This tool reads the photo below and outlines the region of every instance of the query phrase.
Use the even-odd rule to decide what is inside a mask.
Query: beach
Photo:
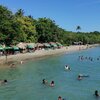
[[[80,50],[84,50],[98,45],[71,45],[73,46],[68,46],[60,48],[61,49],[57,49],[51,50],[53,49],[46,50],[42,49],[44,50],[36,50],[35,52],[29,53],[22,53],[14,55],[5,56],[1,56],[0,59],[0,64],[4,64],[17,63],[22,63],[22,61],[25,61],[33,59],[40,58],[47,56],[56,55],[64,53],[68,54],[67,53],[78,51]]]
[[[52,55],[45,57],[45,56],[40,58],[40,55],[39,58],[40,59],[33,57],[35,60],[24,60],[23,64],[20,64],[20,63],[13,66],[7,65],[0,65],[0,79],[2,80],[7,79],[8,81],[8,83],[0,86],[0,100],[33,100],[34,97],[34,100],[44,100],[58,100],[57,98],[60,96],[66,100],[80,100],[81,97],[81,100],[95,100],[98,98],[95,98],[94,94],[95,90],[98,90],[100,93],[100,84],[98,84],[100,81],[100,52],[100,46],[84,50],[77,51],[79,49],[78,47],[76,51],[75,50],[73,46],[68,46],[67,51],[62,52],[65,54],[58,53],[61,55],[55,54],[57,55]],[[77,79],[79,74],[86,75],[90,76],[88,77],[84,77],[80,80]],[[71,70],[65,70],[65,65],[66,65],[70,66]],[[53,80],[55,84],[55,86],[51,88],[50,84]],[[46,84],[42,84],[42,80],[45,79],[48,83]],[[39,53],[43,52],[43,50],[38,51],[34,52],[35,55]],[[18,56],[20,60],[21,59],[20,57],[26,57],[25,55],[19,55],[21,56],[15,55]],[[82,55],[84,59],[80,60],[79,57],[81,57]],[[72,47],[74,50],[74,51],[70,51],[71,49]],[[93,59],[92,61],[89,59],[90,57]],[[59,50],[65,49],[65,47],[60,49]],[[30,54],[32,53],[28,53],[26,55]],[[50,51],[49,49],[48,53]],[[97,59],[98,57],[99,59],[99,60]]]

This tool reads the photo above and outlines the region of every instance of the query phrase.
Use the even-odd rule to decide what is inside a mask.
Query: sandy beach
[[[97,45],[73,45],[75,46],[71,46],[63,47],[59,49],[51,50],[53,49],[47,50],[36,50],[36,51],[32,53],[28,53],[20,54],[22,53],[14,55],[10,55],[6,57],[7,56],[1,56],[0,59],[0,64],[15,63],[16,62],[17,63],[21,63],[21,61],[25,61],[33,59],[40,58],[47,56],[61,54],[62,53],[66,53],[67,54],[68,53],[77,51],[82,50],[88,49],[88,48],[96,46]]]

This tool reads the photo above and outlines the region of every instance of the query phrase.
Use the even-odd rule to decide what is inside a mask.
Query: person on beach
[[[99,95],[98,90],[95,90],[95,94],[93,94],[97,97],[100,97],[100,93]]]
[[[54,87],[54,81],[51,81],[50,86],[53,87]]]
[[[7,84],[8,81],[6,79],[4,80],[0,80],[0,84]]]

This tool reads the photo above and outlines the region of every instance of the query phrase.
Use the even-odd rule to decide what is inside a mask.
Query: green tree
[[[15,16],[20,17],[24,16],[24,10],[20,9],[15,13]]]
[[[10,37],[13,33],[14,31],[12,27],[13,20],[13,16],[12,12],[5,7],[1,5],[0,6],[0,41],[3,42],[8,45],[10,44],[12,39]]]

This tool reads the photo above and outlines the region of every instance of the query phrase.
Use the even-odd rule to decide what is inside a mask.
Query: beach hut
[[[36,43],[36,49],[39,50],[44,49],[44,44],[42,43]]]
[[[55,42],[51,42],[48,44],[50,44],[52,49],[54,49],[58,48],[57,44]]]
[[[27,44],[26,43],[20,42],[20,43],[16,45],[19,49],[21,53],[23,53],[27,52],[27,48],[26,50]]]
[[[35,51],[36,45],[35,43],[27,43],[27,48],[28,52],[32,52]]]

